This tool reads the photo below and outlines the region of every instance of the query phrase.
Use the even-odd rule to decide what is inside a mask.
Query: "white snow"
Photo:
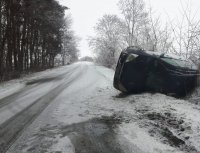
[[[66,67],[69,67],[67,66],[63,67],[59,67],[51,69],[46,70],[41,72],[34,73],[27,75],[25,75],[18,79],[16,79],[9,81],[1,83],[0,84],[0,100],[16,92],[21,90],[21,89],[25,87],[26,83],[30,81],[39,79],[48,77],[52,77],[56,76],[61,75],[65,72]],[[69,68],[69,70],[74,68],[73,66]]]
[[[53,145],[49,150],[49,152],[54,152],[69,153],[75,153],[75,149],[73,145],[68,137],[60,138],[58,135],[57,139],[56,137],[57,143],[53,144]]]
[[[9,119],[26,108],[42,96],[46,93],[48,93],[49,90],[52,89],[53,84],[49,84],[47,85],[40,85],[32,89],[28,90],[28,93],[26,90],[26,93],[20,97],[14,100],[13,101],[13,102],[5,106],[0,108],[0,125],[2,124]],[[28,99],[30,100],[27,100]]]
[[[125,138],[124,143],[129,143],[128,148],[129,146],[132,151],[137,145],[137,148],[140,148],[143,152],[154,153],[161,153],[159,152],[166,153],[172,153],[176,152],[177,153],[181,153],[181,151],[177,151],[177,150],[169,146],[162,143],[150,136],[149,135],[144,129],[140,128],[139,127],[137,124],[133,123],[129,124],[125,124],[121,126],[120,127],[118,133],[119,131],[119,140],[120,138],[122,142],[124,137]],[[134,146],[135,147],[133,149],[132,146]],[[139,153],[137,151],[137,150],[135,152]]]
[[[24,84],[16,82],[11,82],[4,84],[2,83],[0,86],[0,99],[4,99],[3,98],[8,96],[18,91],[24,87]]]

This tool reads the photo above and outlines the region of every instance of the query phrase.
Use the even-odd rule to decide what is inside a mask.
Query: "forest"
[[[68,8],[60,5],[57,1],[53,0],[1,0],[0,3],[0,81],[7,80],[13,78],[19,77],[21,73],[27,72],[38,71],[53,67],[54,67],[54,60],[57,55],[62,53],[63,41],[68,43],[73,42],[71,49],[76,47],[73,37],[73,32],[71,35],[69,32],[70,27],[68,21],[65,16],[65,12]]]

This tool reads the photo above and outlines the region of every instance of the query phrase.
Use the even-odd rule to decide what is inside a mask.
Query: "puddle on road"
[[[62,130],[63,136],[68,136],[73,144],[75,148],[75,152],[78,153],[123,153],[123,152],[120,148],[119,144],[117,143],[115,129],[117,125],[121,123],[122,119],[121,119],[114,116],[110,117],[103,117],[99,119],[94,119],[83,123],[71,125],[72,126],[63,127]]]
[[[39,132],[33,136],[35,138],[30,138],[30,141],[23,147],[27,147],[25,148],[20,148],[26,151],[27,153],[34,152],[52,152],[48,149],[50,148],[57,143],[59,143],[58,141],[63,138],[68,137],[73,145],[76,153],[124,153],[120,147],[120,146],[117,140],[115,130],[118,127],[116,126],[122,123],[123,119],[114,115],[115,116],[110,116],[108,117],[106,116],[99,118],[92,119],[85,122],[74,124],[67,126],[59,126],[50,127],[52,126],[48,125],[45,127],[41,128]],[[56,151],[57,152],[62,153],[61,149]],[[59,139],[58,139],[55,138],[59,136]],[[66,146],[68,145],[70,144],[66,144]]]

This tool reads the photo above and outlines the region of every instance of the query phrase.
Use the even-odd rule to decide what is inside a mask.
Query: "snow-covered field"
[[[2,110],[9,112],[10,110],[13,116],[18,113],[12,110],[23,110],[29,105],[33,103],[34,99],[51,93],[56,92],[56,97],[47,99],[52,102],[23,130],[7,152],[10,153],[36,153],[40,152],[61,153],[98,153],[102,152],[107,153],[171,153],[196,153],[200,152],[200,106],[194,103],[160,94],[154,94],[146,93],[134,95],[125,95],[115,90],[112,85],[114,71],[91,63],[77,63],[72,65],[34,74],[19,80],[11,81],[0,86],[1,99],[17,91],[22,90],[28,86],[31,86],[28,92],[30,96],[16,99],[7,105],[0,107],[0,118],[1,123],[5,122],[9,119],[9,115],[5,115]],[[56,88],[61,86],[63,86],[61,91]],[[55,79],[43,80],[50,77]],[[0,106],[2,101],[0,99]],[[3,115],[7,117],[2,118]]]

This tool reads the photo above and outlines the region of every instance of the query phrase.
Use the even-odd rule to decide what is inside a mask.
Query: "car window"
[[[193,69],[197,69],[196,65],[190,61],[188,60],[189,61],[184,60],[169,58],[168,58],[164,57],[166,58],[161,58],[161,59],[169,64],[171,64],[171,65],[184,68],[184,67],[187,68]]]

